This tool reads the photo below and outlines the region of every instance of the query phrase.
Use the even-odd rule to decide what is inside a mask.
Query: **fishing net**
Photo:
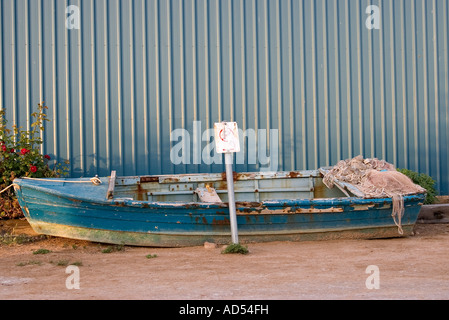
[[[392,214],[395,223],[398,227],[399,233],[404,234],[401,225],[401,221],[404,211],[404,205],[403,196],[412,194],[423,193],[427,191],[418,185],[414,184],[412,180],[403,174],[397,171],[393,165],[383,160],[374,159],[365,159],[360,155],[352,159],[342,160],[324,175],[323,182],[328,188],[332,188],[341,181],[352,185],[364,194],[364,198],[392,198],[393,205]]]

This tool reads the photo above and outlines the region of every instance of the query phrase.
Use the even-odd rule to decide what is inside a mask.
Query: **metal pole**
[[[238,238],[237,223],[236,212],[234,192],[233,169],[232,170],[233,154],[231,153],[225,153],[226,176],[227,178],[228,199],[229,205],[230,222],[231,228],[232,241],[235,245],[239,243]]]

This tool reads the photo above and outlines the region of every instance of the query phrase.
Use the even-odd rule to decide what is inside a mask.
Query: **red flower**
[[[37,172],[37,167],[33,165],[30,165],[30,171],[33,173]]]
[[[7,150],[6,146],[2,144],[1,146],[2,150],[6,152]]]
[[[22,148],[21,150],[21,154],[24,155],[30,152],[31,151],[25,148]]]
[[[13,147],[11,150],[10,148],[10,153],[14,153],[15,151],[15,149]]]
[[[44,155],[44,158],[48,160],[50,160],[51,159],[49,155],[47,154],[48,155]]]

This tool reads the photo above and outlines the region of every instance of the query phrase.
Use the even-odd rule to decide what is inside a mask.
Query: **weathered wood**
[[[420,211],[418,218],[418,222],[421,223],[449,223],[449,204],[435,204],[431,205],[423,205]]]
[[[234,172],[234,181],[260,180],[275,179],[287,179],[298,178],[319,177],[319,172],[316,170],[306,170],[302,171],[291,171],[269,172]],[[190,174],[168,175],[162,175],[158,177],[158,181],[160,184],[175,183],[182,183],[205,182],[225,181],[227,176],[223,173],[213,173],[203,174]],[[139,179],[144,182],[148,181],[153,182],[158,176],[144,176]]]
[[[210,187],[206,186],[206,188],[198,188],[194,191],[196,192],[199,198],[202,202],[210,202],[208,203],[222,202],[215,189]]]
[[[109,179],[109,184],[107,192],[107,199],[113,199],[114,195],[114,191],[116,179],[116,172],[114,169],[112,172],[111,170],[111,175]]]

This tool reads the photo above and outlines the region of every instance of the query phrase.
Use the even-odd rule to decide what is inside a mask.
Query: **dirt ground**
[[[449,299],[449,224],[416,224],[415,235],[405,238],[374,240],[345,240],[331,241],[254,243],[248,245],[249,254],[221,254],[222,248],[208,248],[202,247],[174,248],[114,247],[102,244],[52,237],[25,244],[0,244],[0,300],[13,299],[75,299],[101,299],[216,300],[250,300],[349,299],[363,300],[367,299]],[[8,228],[17,234],[34,234],[27,222],[14,220],[7,223],[0,222],[4,234]],[[37,255],[38,249],[48,249],[49,253]],[[69,267],[73,263],[76,267]]]

